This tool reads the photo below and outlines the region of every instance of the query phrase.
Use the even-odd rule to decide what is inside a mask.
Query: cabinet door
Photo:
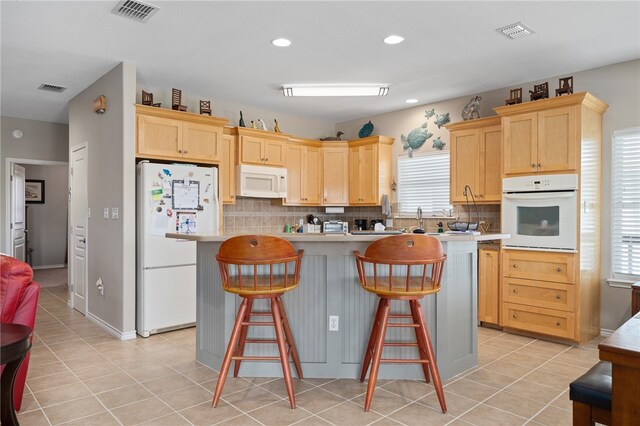
[[[221,127],[195,123],[183,122],[183,139],[182,154],[185,159],[192,159],[200,161],[198,162],[216,161],[220,159],[219,154],[219,145],[221,142],[222,136]]]
[[[577,145],[579,136],[576,121],[576,106],[558,108],[538,113],[538,155],[537,172],[563,171],[572,171],[576,170]]]
[[[264,157],[263,153],[264,139],[247,136],[241,136],[241,143],[240,162],[242,163],[255,164],[264,165],[264,160],[263,162]]]
[[[499,291],[499,252],[495,250],[484,250],[479,250],[478,265],[479,270],[478,275],[478,320],[495,324],[499,324],[499,312],[500,308]]]
[[[303,190],[304,204],[320,204],[322,200],[323,185],[322,180],[322,152],[320,147],[306,147],[306,169],[304,175],[305,192]]]
[[[502,165],[501,156],[501,126],[497,125],[480,129],[479,139],[480,143],[479,183],[479,200],[483,202],[501,202],[501,180],[501,169]]]
[[[479,134],[478,130],[461,131],[452,132],[451,137],[450,178],[451,203],[456,203],[465,202],[467,197],[463,196],[465,185],[469,185],[475,194],[479,194],[480,188],[478,187],[479,173],[478,167],[479,149]]]
[[[528,173],[535,173],[537,166],[537,139],[538,127],[537,123],[538,117],[537,113],[528,113],[507,117],[503,117],[502,122],[504,144],[503,157],[503,171],[505,175]]]
[[[304,156],[305,146],[294,144],[288,144],[286,158],[287,180],[287,196],[285,199],[285,204],[301,204],[303,201],[303,197],[302,193],[304,184],[303,177],[303,172]]]
[[[219,170],[222,202],[225,204],[235,204],[236,183],[235,176],[235,137],[231,135],[222,135],[222,141],[219,145],[220,163]]]
[[[379,204],[378,189],[379,185],[378,178],[378,164],[377,145],[372,144],[360,147],[360,176],[359,187],[362,200],[361,202],[365,204]]]
[[[276,140],[264,139],[264,156],[265,160],[263,164],[273,166],[285,166],[285,142],[280,140]]]
[[[182,121],[139,114],[137,117],[137,156],[143,157],[145,156],[165,158],[181,159],[182,141],[183,136],[182,129]]]
[[[323,170],[324,192],[324,204],[329,205],[345,205],[349,203],[349,150],[346,148],[323,148]]]
[[[360,147],[353,147],[349,149],[349,204],[358,204],[362,203],[362,198],[360,190],[360,182],[361,178],[360,171]]]

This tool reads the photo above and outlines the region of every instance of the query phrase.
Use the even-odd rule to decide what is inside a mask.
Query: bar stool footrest
[[[383,363],[397,363],[401,364],[410,363],[415,363],[428,364],[429,362],[428,360],[420,359],[386,359],[382,358],[380,361]]]

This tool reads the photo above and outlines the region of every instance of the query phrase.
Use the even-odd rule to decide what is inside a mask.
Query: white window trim
[[[615,208],[613,200],[613,177],[615,166],[614,162],[615,156],[615,147],[614,140],[616,136],[631,133],[636,133],[640,132],[640,126],[611,131],[611,138],[610,149],[611,157],[611,177],[610,188],[611,192],[610,213],[610,230],[611,234],[610,255],[611,278],[605,279],[610,287],[623,288],[630,288],[632,284],[640,281],[640,275],[615,273],[615,246],[613,238],[614,232],[614,220]]]

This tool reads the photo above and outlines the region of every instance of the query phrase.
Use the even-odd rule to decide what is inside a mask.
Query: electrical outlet
[[[119,216],[118,209],[117,207],[113,207],[111,210],[111,219],[113,220],[117,220]]]
[[[109,219],[109,208],[107,207],[105,207],[103,211],[103,218],[105,219]]]
[[[335,316],[331,315],[330,317],[329,315],[329,331],[339,331],[339,316]]]

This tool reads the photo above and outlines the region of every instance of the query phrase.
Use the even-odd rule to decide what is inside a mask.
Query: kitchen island
[[[301,361],[304,376],[308,378],[358,378],[378,299],[359,286],[353,250],[364,253],[369,244],[386,235],[300,234],[280,234],[276,236],[290,240],[295,249],[304,249],[299,285],[296,289],[285,294],[283,298]],[[504,234],[462,235],[439,234],[436,238],[440,239],[447,255],[442,281],[442,289],[437,295],[425,297],[421,302],[434,347],[441,376],[445,380],[477,365],[477,242],[483,240],[498,240],[510,237]],[[167,234],[167,237],[197,241],[197,325],[196,354],[197,360],[219,371],[241,298],[222,289],[219,270],[215,257],[222,242],[233,236]],[[280,362],[242,362],[240,375],[251,377],[282,377]],[[414,364],[386,364],[380,368],[379,378],[419,379],[423,377],[421,367]],[[405,328],[392,328],[387,331],[387,341],[415,342],[413,330]],[[385,358],[417,358],[414,347],[390,347],[385,349]],[[276,345],[246,345],[245,355],[277,355]],[[273,338],[274,330],[270,327],[252,327],[249,335],[256,338]],[[393,301],[391,310],[408,313],[407,304]],[[338,330],[329,330],[329,316],[338,316]],[[266,302],[255,300],[254,309],[268,310]]]

